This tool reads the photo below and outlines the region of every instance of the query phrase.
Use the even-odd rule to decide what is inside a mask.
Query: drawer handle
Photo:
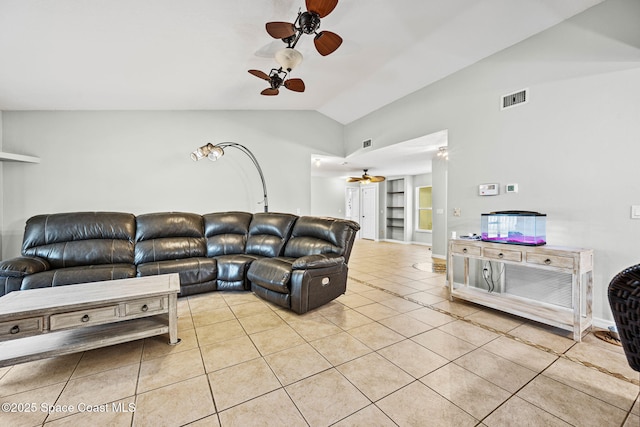
[[[504,256],[504,254],[503,253],[499,253],[498,256],[498,258],[502,259]]]
[[[544,262],[545,265],[550,265],[552,261],[551,260],[547,258]]]
[[[463,248],[462,252],[465,253],[467,253],[467,248]]]
[[[18,334],[20,332],[20,328],[19,325],[14,325],[10,330],[10,334]]]
[[[148,309],[149,309],[147,304],[145,304],[141,307],[141,311],[144,312],[148,311]]]
[[[90,320],[90,316],[87,314],[86,314],[81,318],[81,322],[85,323],[89,321]]]

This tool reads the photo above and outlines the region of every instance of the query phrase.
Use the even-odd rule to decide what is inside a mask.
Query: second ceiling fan
[[[265,89],[261,92],[262,95],[271,96],[279,95],[279,88],[283,86],[288,89],[297,92],[304,92],[305,85],[302,79],[294,78],[285,80],[288,73],[280,69],[273,68],[269,75],[259,70],[249,70],[249,73],[257,77],[269,82],[270,86],[269,88]]]
[[[386,178],[383,176],[374,176],[368,175],[368,169],[364,169],[364,174],[360,177],[351,177],[347,179],[347,182],[354,182],[369,183],[373,182],[373,183],[385,181]]]

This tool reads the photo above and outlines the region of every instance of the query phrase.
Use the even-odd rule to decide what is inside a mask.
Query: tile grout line
[[[403,296],[351,276],[348,276],[349,279],[369,287],[385,292],[389,294],[431,309],[437,312],[448,315],[457,320],[460,320],[478,327],[540,350],[553,355],[595,370],[618,379],[628,382],[635,385],[640,386],[640,380],[628,378],[620,373],[612,372],[602,367],[556,351],[547,347],[535,343],[510,334],[507,332],[503,332],[456,314],[411,298],[408,296]]]

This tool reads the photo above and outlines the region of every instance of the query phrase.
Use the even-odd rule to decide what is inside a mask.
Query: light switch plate
[[[632,206],[631,207],[631,219],[640,219],[640,205],[634,205]]]

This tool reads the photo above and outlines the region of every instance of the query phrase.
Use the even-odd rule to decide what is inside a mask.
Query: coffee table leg
[[[176,293],[168,295],[169,301],[168,313],[169,317],[169,345],[178,345],[181,341],[177,336],[177,294]]]

